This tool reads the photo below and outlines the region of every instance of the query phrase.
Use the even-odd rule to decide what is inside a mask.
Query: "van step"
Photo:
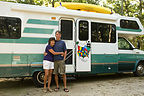
[[[76,78],[74,77],[67,77],[67,80],[76,80]]]
[[[76,80],[76,77],[70,76],[65,77],[68,79],[66,80]],[[61,75],[60,77],[61,81],[63,78]]]

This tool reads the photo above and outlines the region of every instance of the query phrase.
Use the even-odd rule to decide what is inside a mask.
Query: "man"
[[[70,92],[69,91],[66,86],[66,81],[65,66],[65,62],[67,51],[65,42],[61,40],[61,32],[60,31],[56,31],[55,36],[56,36],[56,40],[54,48],[55,53],[56,52],[64,52],[65,55],[64,56],[60,55],[54,55],[54,70],[55,78],[56,86],[55,91],[58,91],[59,89],[58,74],[61,74],[63,78],[64,87],[64,91],[66,92]]]

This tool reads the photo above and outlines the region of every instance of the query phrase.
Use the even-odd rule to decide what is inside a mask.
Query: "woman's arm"
[[[54,55],[64,55],[64,52],[56,52],[52,49],[49,49],[49,53],[50,52]]]

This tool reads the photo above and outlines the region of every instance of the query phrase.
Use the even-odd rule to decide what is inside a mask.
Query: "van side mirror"
[[[140,41],[137,41],[137,49],[140,49]]]

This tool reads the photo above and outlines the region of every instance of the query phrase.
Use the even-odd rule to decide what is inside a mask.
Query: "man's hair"
[[[52,38],[49,38],[48,44],[50,45],[50,42],[54,40],[55,42],[55,38],[54,37],[50,37]]]
[[[58,30],[54,33],[56,34],[57,33],[61,34],[61,31]]]

